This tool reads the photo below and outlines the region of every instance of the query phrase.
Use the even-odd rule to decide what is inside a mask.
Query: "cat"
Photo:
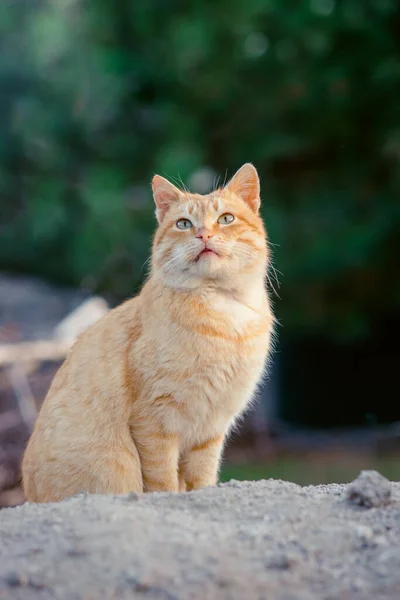
[[[216,485],[224,443],[235,422],[248,406],[261,378],[270,353],[274,324],[266,283],[269,253],[265,227],[259,214],[260,202],[259,178],[254,165],[245,164],[224,187],[203,196],[180,190],[160,175],[155,175],[152,182],[158,225],[153,242],[150,274],[139,295],[115,308],[79,336],[55,377],[42,406],[24,456],[22,467],[25,500],[36,502],[58,501],[81,492],[122,494],[159,491],[182,492]]]

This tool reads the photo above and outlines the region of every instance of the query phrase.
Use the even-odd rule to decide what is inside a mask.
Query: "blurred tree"
[[[189,1],[173,0],[90,2],[82,0],[3,0],[0,7],[0,83],[0,169],[1,177],[0,268],[38,274],[59,282],[110,292],[117,300],[133,293],[144,277],[154,219],[148,180],[154,172],[178,177],[200,189],[212,183],[212,174],[229,175],[245,161],[254,161],[262,176],[265,217],[274,249],[274,265],[284,274],[278,311],[289,335],[312,331],[332,339],[352,340],[367,335],[376,315],[392,313],[400,303],[400,283],[397,275],[399,242],[400,78],[400,11],[396,0],[236,0]]]

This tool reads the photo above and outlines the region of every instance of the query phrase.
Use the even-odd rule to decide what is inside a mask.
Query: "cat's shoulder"
[[[125,301],[113,308],[105,315],[88,328],[87,330],[80,334],[72,348],[78,347],[92,343],[97,343],[98,339],[105,336],[110,340],[116,337],[119,337],[125,333],[139,328],[140,318],[140,299],[138,295]]]

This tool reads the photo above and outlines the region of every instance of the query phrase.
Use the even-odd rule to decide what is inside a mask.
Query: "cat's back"
[[[115,382],[115,378],[112,374],[120,371],[125,354],[129,351],[129,347],[140,335],[142,330],[139,309],[140,301],[139,297],[135,297],[113,309],[79,336],[71,348],[65,361],[55,377],[46,399],[57,394],[58,391],[71,387],[76,391],[88,391],[87,387],[94,387],[102,382],[103,387],[110,378]]]
[[[35,448],[43,452],[43,446],[53,446],[65,442],[65,435],[86,437],[88,432],[95,437],[99,437],[106,413],[111,419],[122,418],[127,411],[128,383],[129,370],[127,359],[131,345],[140,336],[141,328],[139,310],[139,298],[135,297],[114,309],[80,335],[71,348],[63,364],[55,376],[40,410],[26,453],[28,456]],[[118,402],[112,402],[112,398],[118,398]]]
[[[117,440],[125,439],[124,448],[130,448],[129,457],[135,452],[126,427],[129,411],[131,377],[127,358],[132,344],[140,335],[140,299],[136,297],[114,309],[79,336],[55,377],[42,406],[23,458],[22,468],[24,489],[27,499],[38,501],[59,499],[77,492],[76,486],[89,490],[91,485],[89,473],[99,456],[105,456],[112,451]],[[123,452],[117,453],[122,461]]]

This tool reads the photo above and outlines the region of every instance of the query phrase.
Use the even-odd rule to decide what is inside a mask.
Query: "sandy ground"
[[[365,472],[352,484],[302,487],[284,481],[234,482],[192,493],[115,496],[95,496],[81,495],[57,504],[39,505],[29,504],[0,511],[0,599],[114,600],[136,598],[146,600],[236,599],[255,600],[400,600],[400,483],[390,483],[375,472]]]

